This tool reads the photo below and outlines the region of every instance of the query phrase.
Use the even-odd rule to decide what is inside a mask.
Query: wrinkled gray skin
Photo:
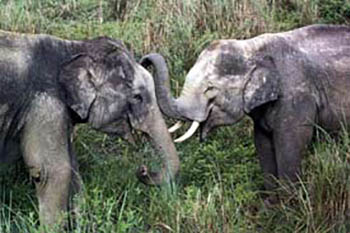
[[[200,122],[202,139],[206,136],[210,130],[217,126],[233,124],[240,120],[244,115],[250,116],[254,122],[254,135],[256,148],[265,177],[265,187],[270,190],[275,186],[272,181],[271,176],[296,181],[300,170],[302,153],[312,138],[316,124],[329,131],[336,131],[340,129],[341,123],[350,124],[350,28],[344,26],[314,25],[287,32],[272,34],[264,34],[248,40],[225,40],[215,41],[201,53],[198,59],[187,75],[181,95],[176,100],[170,95],[168,74],[165,62],[159,54],[150,54],[141,59],[144,66],[154,65],[156,69],[156,93],[159,104],[163,113],[167,115],[181,120],[196,121]]]
[[[80,183],[77,166],[70,138],[74,124],[80,123],[89,123],[95,129],[112,134],[121,134],[129,139],[131,127],[143,131],[153,139],[154,145],[164,156],[162,171],[157,173],[153,172],[148,173],[147,167],[142,166],[139,171],[138,176],[145,184],[160,184],[167,181],[177,173],[179,166],[177,154],[156,101],[153,80],[149,72],[139,65],[135,61],[123,44],[119,41],[104,37],[85,41],[69,41],[46,35],[27,35],[17,34],[0,31],[0,162],[4,164],[15,160],[22,155],[32,177],[35,182],[39,205],[40,219],[43,224],[51,225],[56,222],[59,213],[66,210],[70,194],[79,191]]]

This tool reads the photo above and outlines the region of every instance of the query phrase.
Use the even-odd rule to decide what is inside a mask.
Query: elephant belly
[[[328,109],[324,109],[324,110],[320,112],[319,117],[318,123],[320,127],[321,127],[328,131],[335,131],[339,130],[343,126],[345,126],[350,125],[350,103],[346,103],[348,104],[343,106],[334,104],[334,105],[329,107]]]
[[[329,77],[327,80],[328,85],[324,87],[325,98],[323,101],[323,106],[320,112],[319,118],[319,122],[320,126],[326,129],[335,130],[339,129],[343,125],[350,125],[350,96],[349,92],[350,88],[350,69],[347,67],[337,71],[334,76]]]

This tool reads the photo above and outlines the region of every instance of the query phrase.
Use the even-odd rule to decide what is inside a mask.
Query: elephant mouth
[[[129,142],[130,144],[135,145],[135,139],[131,124],[129,119],[122,119],[113,123],[100,128],[101,131],[113,137],[120,137]]]
[[[213,108],[213,104],[209,106],[205,118],[200,120],[190,120],[190,119],[188,120],[193,122],[192,123],[191,125],[185,133],[181,136],[175,139],[174,142],[179,143],[186,141],[188,139],[193,136],[198,129],[200,129],[200,137],[201,139],[202,129],[202,128],[206,126],[208,121],[211,117],[211,113]],[[168,129],[169,133],[173,133],[179,129],[184,125],[184,122],[182,121],[177,121],[175,124]]]

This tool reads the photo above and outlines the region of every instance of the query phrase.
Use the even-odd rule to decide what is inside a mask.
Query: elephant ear
[[[257,61],[255,66],[250,72],[248,76],[248,80],[243,91],[244,112],[249,113],[255,108],[271,101],[277,100],[279,95],[280,90],[279,85],[279,75],[272,57],[266,56]]]
[[[88,118],[90,108],[96,97],[96,91],[93,68],[94,63],[91,57],[84,55],[77,55],[68,62],[64,63],[60,71],[59,78],[59,82],[61,86],[65,91],[66,103],[73,111],[77,113],[82,120],[84,120]]]

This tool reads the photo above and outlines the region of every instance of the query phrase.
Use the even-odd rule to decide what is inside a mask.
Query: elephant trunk
[[[160,54],[155,53],[151,53],[141,58],[140,64],[146,68],[152,65],[155,71],[154,77],[155,89],[156,93],[157,101],[163,114],[167,115],[168,117],[175,118],[181,120],[185,120],[180,111],[179,106],[176,100],[172,97],[170,89],[170,84],[168,68],[164,59]]]
[[[146,55],[140,60],[140,64],[146,68],[149,66],[153,66],[155,72],[154,76],[155,90],[158,104],[162,112],[169,117],[174,118],[180,120],[189,120],[193,119],[193,108],[192,103],[185,100],[184,96],[174,99],[171,94],[170,87],[169,72],[165,61],[163,57],[159,54],[155,53],[150,54]],[[187,139],[193,135],[200,125],[199,121],[194,121],[190,129],[181,137],[175,140],[175,142],[181,142]],[[183,124],[179,122],[174,125],[174,126],[169,128],[169,132],[173,132],[180,128]]]
[[[160,154],[164,156],[162,160],[162,167],[160,172],[154,172],[148,171],[148,168],[143,164],[139,169],[137,175],[140,181],[146,184],[151,185],[159,185],[168,182],[174,178],[179,171],[180,163],[176,150],[166,126],[165,122],[161,115],[159,109],[155,114],[153,119],[146,125],[151,125],[147,133],[153,140],[154,145],[156,149]]]

